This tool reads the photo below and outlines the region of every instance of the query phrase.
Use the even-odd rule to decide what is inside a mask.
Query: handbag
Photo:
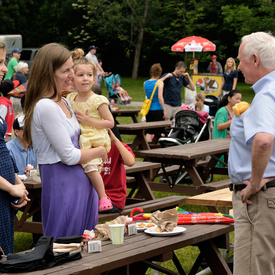
[[[150,99],[145,99],[142,106],[140,113],[141,116],[146,116],[148,113],[149,112],[152,101],[157,85],[159,81],[160,80],[158,80],[155,85],[152,93]]]

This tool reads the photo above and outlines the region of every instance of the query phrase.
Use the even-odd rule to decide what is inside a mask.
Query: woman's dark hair
[[[235,94],[241,94],[241,92],[237,89],[233,89],[235,90],[232,90],[227,94],[223,96],[218,105],[218,109],[220,109],[222,107],[226,106],[228,103],[228,97],[232,98]]]

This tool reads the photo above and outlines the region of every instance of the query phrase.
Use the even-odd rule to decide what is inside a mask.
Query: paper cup
[[[116,245],[123,244],[124,238],[124,231],[125,225],[123,224],[111,224],[113,225],[109,225],[111,234],[112,244]]]

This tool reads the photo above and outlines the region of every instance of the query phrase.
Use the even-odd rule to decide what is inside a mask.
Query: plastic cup
[[[124,233],[125,225],[123,224],[111,224],[113,225],[109,225],[111,234],[112,244],[117,245],[123,244],[124,238]]]

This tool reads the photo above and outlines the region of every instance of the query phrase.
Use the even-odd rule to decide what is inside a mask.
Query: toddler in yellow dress
[[[80,124],[81,132],[79,143],[81,149],[87,149],[93,147],[104,146],[109,153],[111,146],[111,142],[108,134],[107,129],[112,128],[114,125],[113,117],[108,107],[109,102],[106,97],[96,94],[92,91],[92,87],[96,80],[97,70],[95,64],[88,59],[82,57],[74,62],[74,84],[77,92],[73,92],[66,97],[71,103],[73,109]],[[113,208],[111,201],[106,195],[103,181],[100,172],[103,163],[101,158],[96,158],[89,162],[82,165],[93,186],[97,192],[99,197],[99,212],[107,211]]]

